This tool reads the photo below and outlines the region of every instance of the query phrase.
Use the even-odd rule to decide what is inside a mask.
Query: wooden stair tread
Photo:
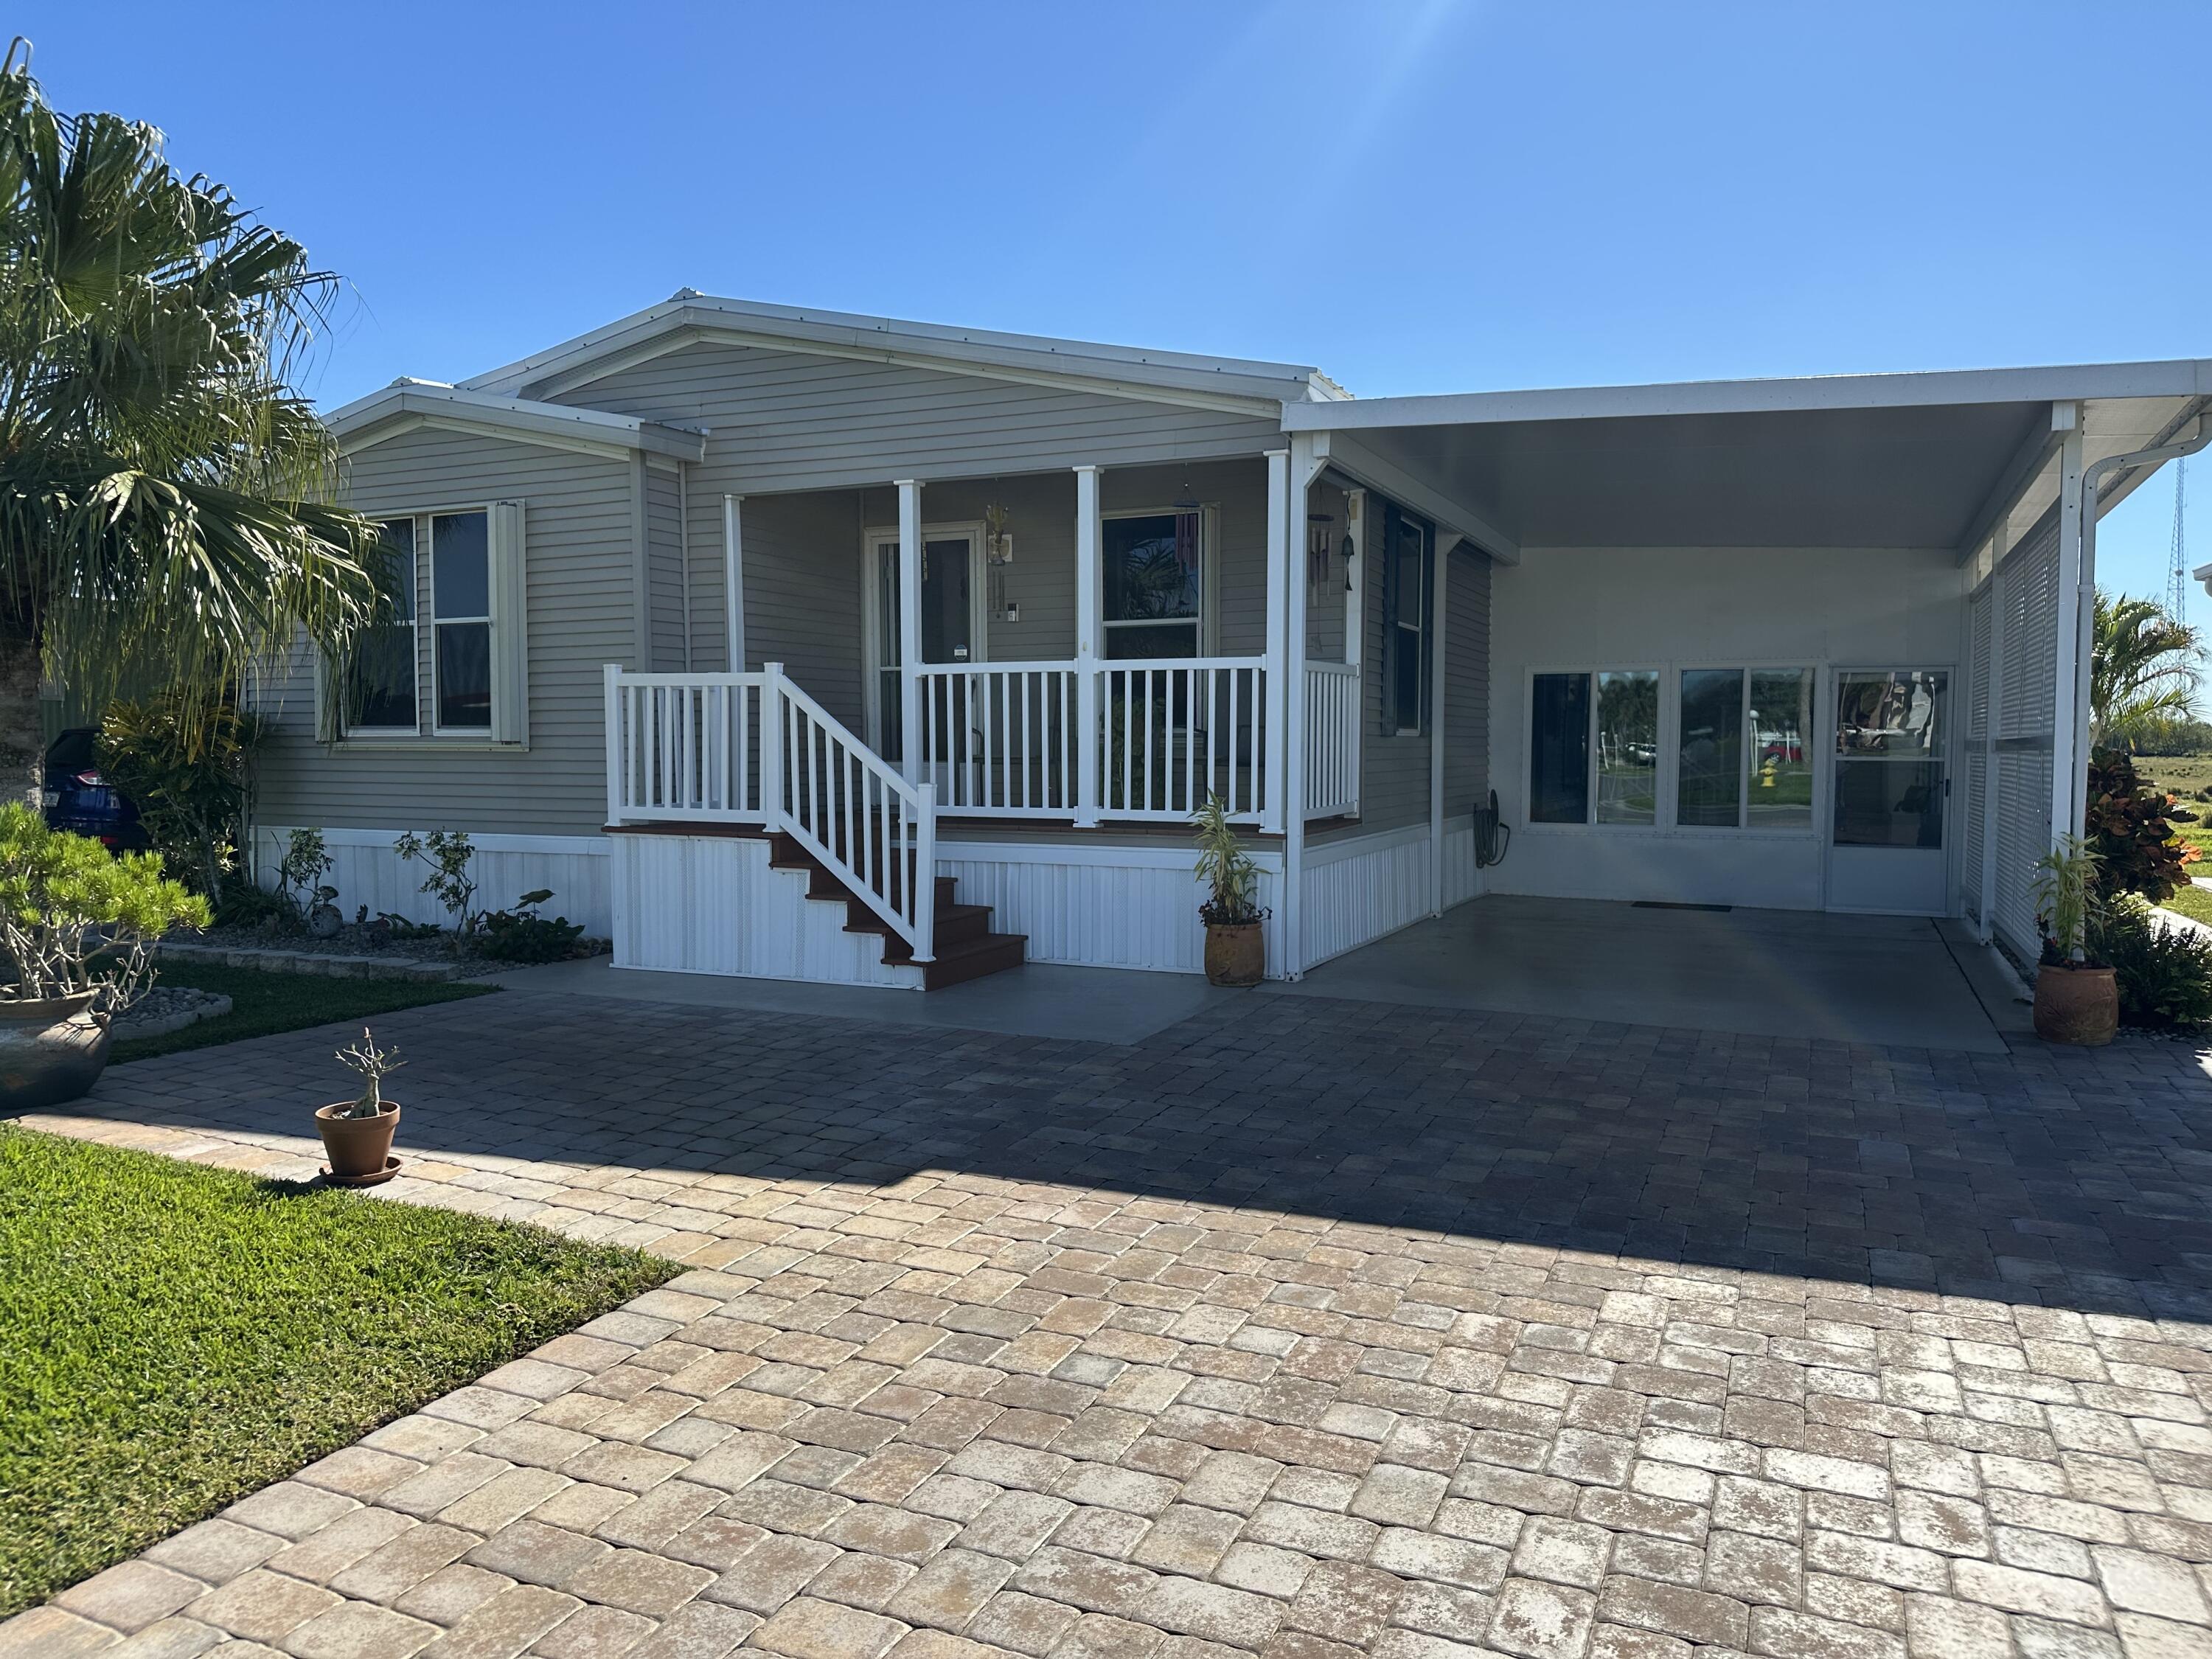
[[[1021,965],[1025,960],[1026,936],[990,932],[991,907],[959,902],[957,878],[938,876],[933,878],[933,960],[914,963],[911,945],[845,885],[844,882],[790,836],[779,833],[771,837],[770,869],[806,877],[811,902],[842,903],[848,908],[844,933],[876,935],[884,942],[880,960],[885,966],[910,965],[921,969],[925,990],[941,988]]]

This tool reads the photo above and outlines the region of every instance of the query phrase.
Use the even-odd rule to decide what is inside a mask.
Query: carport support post
[[[2081,678],[2086,670],[2083,645],[2090,618],[2090,604],[2084,599],[2084,582],[2094,578],[2085,568],[2082,530],[2083,446],[2078,404],[2061,445],[2058,563],[2056,622],[2051,835],[2051,844],[2081,831],[2081,771],[2084,759],[2080,751]]]
[[[1448,612],[1448,575],[1450,556],[1462,538],[1457,532],[1441,529],[1437,530],[1430,615],[1426,619],[1431,653],[1430,854],[1431,915],[1441,916],[1444,908],[1445,731],[1448,641],[1446,618]]]
[[[1284,702],[1287,765],[1282,775],[1285,811],[1278,946],[1284,978],[1298,979],[1303,972],[1302,903],[1308,769],[1306,654],[1309,583],[1305,541],[1310,489],[1325,465],[1312,434],[1293,434],[1284,475],[1286,551],[1291,567],[1285,570],[1287,693]]]
[[[1076,574],[1077,789],[1074,823],[1079,828],[1095,828],[1099,819],[1099,759],[1102,739],[1099,702],[1100,532],[1100,469],[1093,464],[1074,467],[1077,501],[1075,531]]]
[[[1975,853],[1980,862],[1980,901],[1977,934],[1979,943],[1989,944],[1993,938],[1998,869],[2000,738],[2002,731],[2006,584],[2003,560],[2009,549],[2009,519],[2002,515],[1991,538],[1992,559],[1989,601],[1990,637],[1984,739],[1983,785],[1983,844]]]
[[[911,783],[920,777],[922,721],[918,679],[921,655],[920,595],[923,556],[920,481],[906,479],[895,482],[898,495],[900,606],[897,620],[901,669],[901,775]]]

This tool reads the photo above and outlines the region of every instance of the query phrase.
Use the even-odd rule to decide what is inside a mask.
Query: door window
[[[1833,840],[1840,846],[1940,849],[1943,844],[1944,799],[1947,788],[1942,746],[1948,676],[1945,671],[1844,672],[1838,675]]]
[[[964,664],[975,659],[973,544],[969,535],[925,538],[919,605],[923,664]],[[875,626],[879,755],[894,763],[902,759],[902,665],[900,623],[900,544],[895,538],[875,541]],[[945,710],[939,709],[940,724],[948,717]]]

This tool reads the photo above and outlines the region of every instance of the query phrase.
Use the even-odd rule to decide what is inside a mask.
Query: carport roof
[[[2001,518],[2021,532],[2057,498],[2053,404],[2080,403],[2087,462],[2156,443],[2204,404],[2212,391],[2212,359],[2147,362],[1489,392],[1285,404],[1285,429],[1329,434],[1331,455],[1347,472],[1409,476],[1435,490],[1451,528],[1522,546],[1918,547],[1972,550]],[[2111,506],[2146,474],[2114,478],[2102,498]]]

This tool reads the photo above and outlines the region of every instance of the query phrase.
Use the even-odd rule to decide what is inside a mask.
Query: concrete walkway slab
[[[1921,920],[1750,909],[1717,911],[1640,908],[1622,902],[1490,896],[1325,963],[1280,994],[1712,1030],[1761,1036],[2002,1054],[2006,1045],[1936,922]]]

